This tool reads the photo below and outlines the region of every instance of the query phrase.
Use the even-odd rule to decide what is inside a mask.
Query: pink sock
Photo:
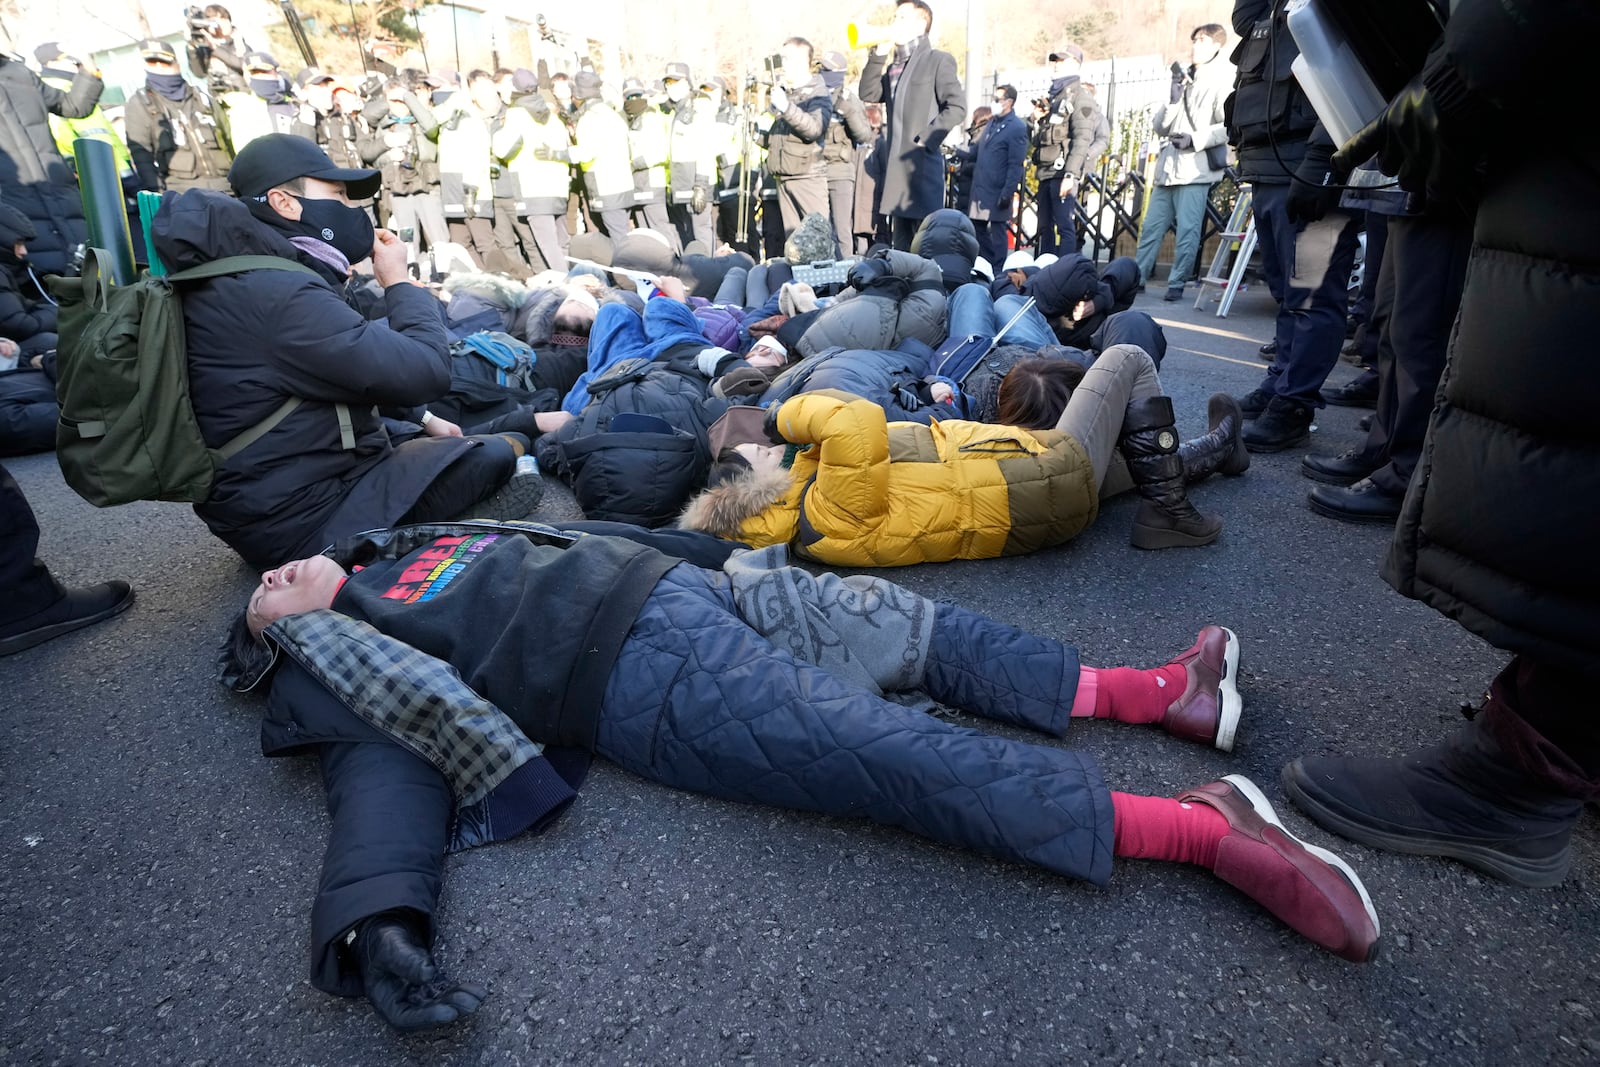
[[[1180,664],[1170,664],[1162,667],[1146,670],[1127,668],[1102,668],[1080,667],[1079,684],[1070,714],[1074,717],[1095,717],[1130,723],[1158,723],[1172,702],[1182,694],[1187,683],[1186,668]]]
[[[1114,823],[1114,856],[1160,860],[1194,864],[1210,869],[1214,868],[1220,843],[1231,830],[1228,820],[1217,810],[1204,804],[1179,802],[1173,799],[1112,792]]]

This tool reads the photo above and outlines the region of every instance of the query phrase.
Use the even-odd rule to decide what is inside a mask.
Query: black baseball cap
[[[314,65],[303,69],[296,75],[295,80],[297,86],[303,90],[310,83],[322,84],[336,80],[333,75],[327,73]]]
[[[263,51],[254,51],[246,54],[243,59],[243,65],[246,70],[271,70],[275,71],[279,69],[279,64],[271,54]]]
[[[289,134],[267,134],[250,141],[238,154],[229,171],[229,182],[239,197],[262,197],[271,189],[297,178],[308,177],[345,184],[348,196],[355,201],[376,196],[382,181],[379,170],[341,168],[336,166],[326,153],[314,142],[306,138]]]
[[[665,80],[681,80],[686,82],[691,80],[691,71],[688,64],[681,62],[672,62],[667,65],[663,76]]]

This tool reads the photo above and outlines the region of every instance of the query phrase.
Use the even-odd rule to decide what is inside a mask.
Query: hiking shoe
[[[1300,758],[1285,766],[1281,776],[1290,800],[1317,824],[1352,841],[1389,851],[1450,858],[1514,884],[1537,888],[1556,886],[1563,880],[1571,864],[1570,835],[1581,809],[1581,802],[1552,791],[1509,764],[1486,730],[1471,722],[1437,746],[1403,758]]]
[[[545,486],[537,464],[530,456],[524,456],[519,461],[512,477],[491,495],[468,508],[453,521],[464,521],[470,519],[483,519],[498,521],[522,519],[534,511],[541,502]]]
[[[110,581],[89,587],[68,590],[65,596],[49,607],[32,615],[0,627],[0,656],[16,653],[76,630],[107,619],[125,610],[135,599],[134,591],[128,583],[121,581]]]
[[[1275,395],[1264,411],[1245,427],[1242,436],[1245,446],[1251,452],[1272,453],[1299,446],[1308,442],[1314,414],[1312,407]]]
[[[1269,405],[1276,394],[1260,388],[1256,388],[1243,396],[1236,399],[1240,409],[1247,420],[1256,418],[1262,414]]]
[[[1183,299],[1184,290],[1184,286],[1181,284],[1169,287],[1163,297],[1163,302],[1175,302]]]
[[[1299,840],[1286,829],[1261,790],[1243,775],[1232,775],[1178,795],[1179,802],[1206,804],[1226,817],[1232,831],[1220,842],[1214,872],[1218,877],[1243,892],[1304,937],[1346,960],[1365,963],[1376,957],[1381,927],[1370,897],[1354,871],[1335,854]]]
[[[1161,721],[1162,728],[1171,735],[1231,752],[1242,711],[1242,701],[1236,687],[1240,645],[1236,635],[1224,626],[1208,625],[1201,630],[1194,645],[1169,663],[1184,665],[1187,677],[1186,689],[1169,706]]]

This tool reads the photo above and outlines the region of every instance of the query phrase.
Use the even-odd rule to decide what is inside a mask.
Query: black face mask
[[[650,105],[646,99],[637,97],[631,97],[624,100],[624,111],[630,117],[635,117],[644,113]]]
[[[285,102],[284,84],[280,76],[272,75],[270,76],[253,76],[249,78],[249,84],[253,93],[271,105]]]
[[[303,209],[299,223],[305,233],[327,243],[344,255],[349,262],[355,263],[367,258],[372,253],[375,242],[374,225],[366,211],[358,207],[348,206],[336,200],[314,200],[296,197]]]

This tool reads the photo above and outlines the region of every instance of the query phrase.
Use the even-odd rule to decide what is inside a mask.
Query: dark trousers
[[[55,433],[59,412],[54,384],[43,370],[20,369],[0,373],[0,455],[16,455],[53,450],[55,446]]]
[[[999,271],[1007,254],[1007,235],[1009,222],[1005,220],[999,221],[982,221],[974,219],[972,223],[978,240],[979,255],[988,261],[994,270]]]
[[[476,446],[468,449],[441,471],[419,496],[411,508],[396,524],[445,521],[455,518],[499,489],[514,473],[517,456],[510,442],[502,437],[487,436],[475,438]]]
[[[1321,387],[1338,360],[1347,315],[1349,278],[1359,243],[1360,216],[1336,211],[1307,227],[1291,223],[1287,214],[1288,185],[1260,185],[1255,187],[1253,209],[1269,289],[1280,304],[1276,322],[1277,355],[1259,388],[1305,406],[1322,407]]]
[[[1035,242],[1035,256],[1049,253],[1060,254],[1061,250],[1075,251],[1079,245],[1075,218],[1077,203],[1074,195],[1061,197],[1062,179],[1058,176],[1040,180],[1036,202],[1038,230]]]
[[[17,483],[4,466],[0,464],[0,624],[18,622],[52,606],[67,594],[36,555],[40,531],[31,508]]]
[[[448,224],[451,241],[461,246],[471,254],[481,269],[488,271],[508,271],[508,265],[501,254],[496,240],[494,219],[483,217],[449,219]]]
[[[854,242],[853,233],[855,186],[854,177],[844,178],[829,178],[827,184],[829,211],[834,230],[837,249],[840,256],[845,257],[851,256]]]
[[[1370,210],[1365,213],[1366,239],[1363,280],[1358,296],[1350,310],[1349,318],[1358,324],[1355,337],[1360,350],[1362,365],[1371,367],[1376,365],[1379,330],[1375,323],[1378,285],[1385,256],[1389,221],[1392,216]]]
[[[872,820],[997,857],[1103,883],[1111,872],[1110,796],[1092,759],[1058,747],[1015,741],[956,726],[844,682],[824,669],[795,659],[742,621],[723,576],[681,564],[663,576],[641,610],[613,666],[601,704],[595,752],[652,782],[742,802]],[[1064,731],[1078,672],[1073,650],[942,604],[938,610],[921,690],[942,704],[1060,735]],[[1028,670],[998,668],[1026,656]]]
[[[676,246],[679,251],[691,242],[698,241],[703,245],[706,254],[713,254],[716,248],[714,211],[709,204],[704,210],[695,213],[689,203],[669,204],[668,213],[673,225],[673,231],[667,233],[669,240],[676,240]]]
[[[924,218],[897,215],[889,216],[890,229],[890,243],[893,250],[908,251]]]
[[[1593,712],[1595,693],[1600,687],[1600,678],[1567,670],[1517,654],[1495,679],[1482,711],[1484,724],[1515,766],[1569,796],[1592,802],[1600,800],[1600,717]]]
[[[1427,217],[1392,217],[1390,221],[1372,320],[1379,332],[1378,361],[1379,391],[1373,423],[1363,450],[1372,461],[1383,463],[1370,478],[1381,488],[1393,494],[1404,493],[1418,462],[1436,393],[1446,361],[1449,337],[1461,301],[1472,237],[1470,223],[1460,220],[1442,221]]]

